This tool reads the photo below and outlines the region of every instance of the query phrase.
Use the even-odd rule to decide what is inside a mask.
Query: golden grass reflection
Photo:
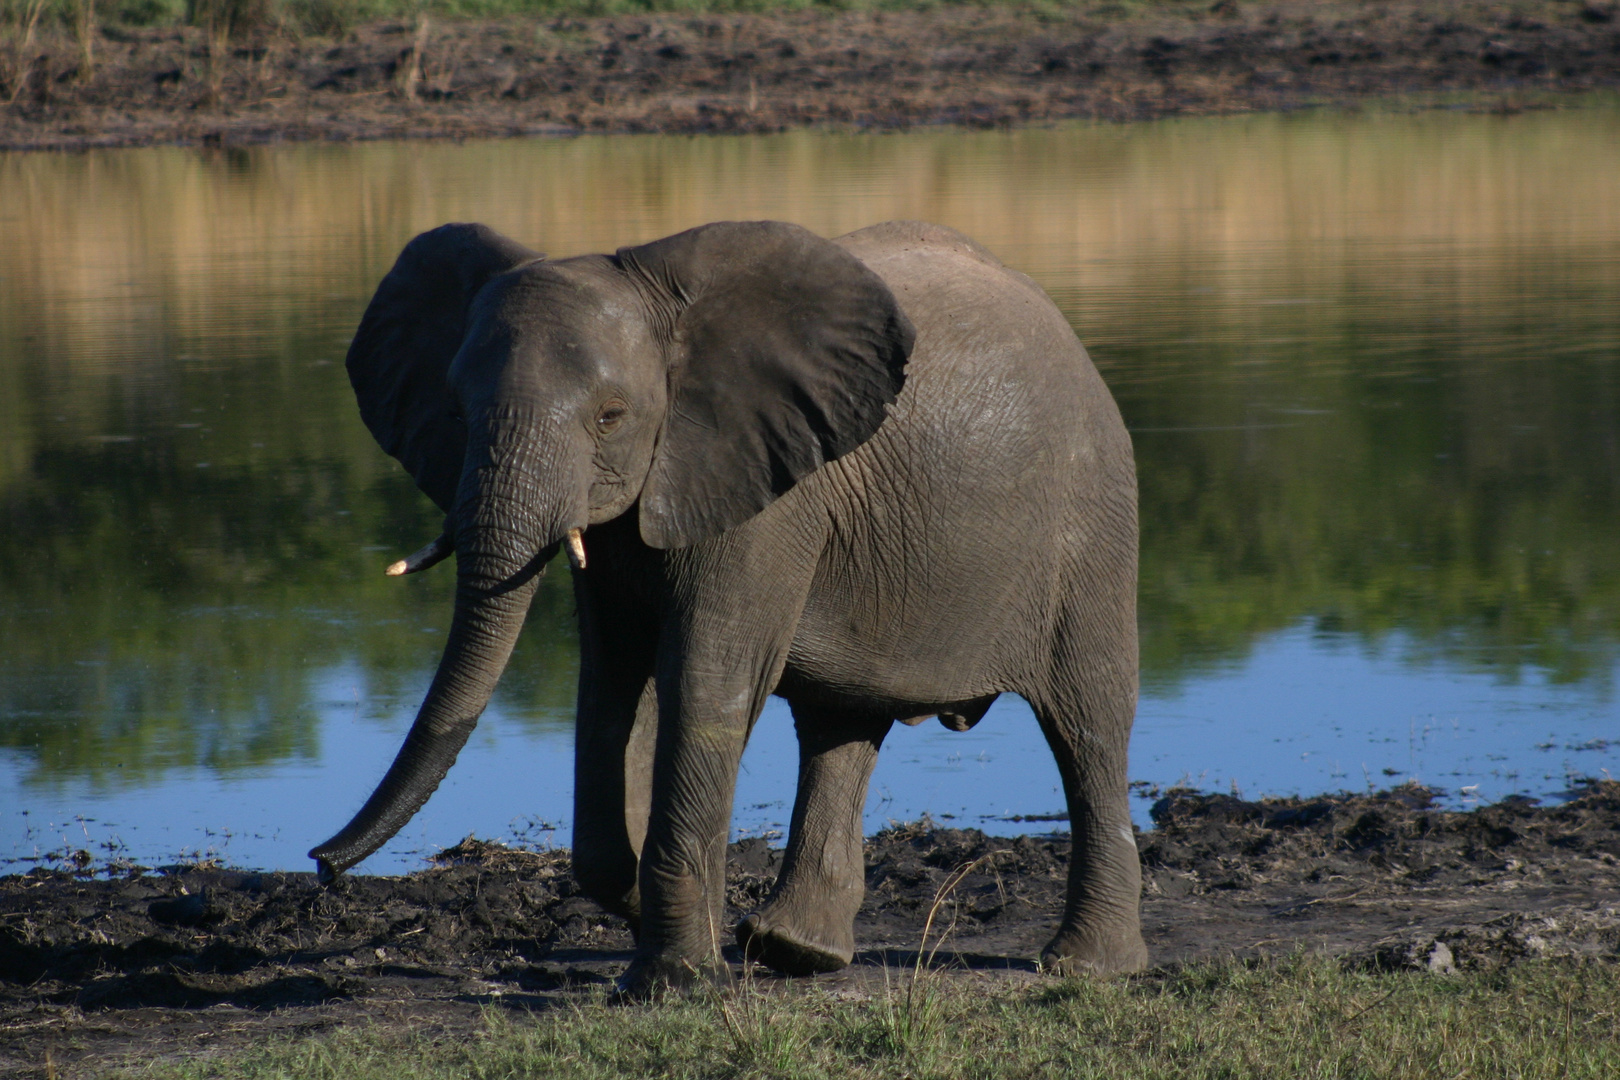
[[[923,218],[959,227],[1053,288],[1148,288],[1142,265],[1200,260],[1217,279],[1225,262],[1321,265],[1367,244],[1439,242],[1505,250],[1586,247],[1620,238],[1620,128],[1611,109],[1594,109],[1544,116],[1348,115],[1276,116],[978,133],[940,131],[878,136],[802,132],[762,138],[603,137],[452,144],[393,143],[213,151],[159,149],[66,155],[16,154],[0,157],[0,249],[11,253],[0,317],[9,328],[28,322],[73,339],[62,359],[91,364],[125,351],[129,330],[147,321],[155,294],[169,323],[258,318],[314,294],[339,293],[359,302],[405,241],[417,232],[448,220],[481,220],[554,255],[612,249],[720,218],[780,218],[832,235],[890,218]]]

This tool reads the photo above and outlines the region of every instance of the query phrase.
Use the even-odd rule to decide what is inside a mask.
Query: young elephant
[[[1065,320],[1038,287],[953,230],[916,223],[884,223],[829,242],[791,224],[716,223],[612,255],[550,261],[478,225],[448,225],[413,239],[376,292],[347,359],[364,422],[447,515],[444,537],[389,572],[415,570],[456,552],[455,614],[439,670],[397,759],[353,822],[310,853],[328,879],[384,844],[430,795],[456,757],[501,675],[543,567],[565,543],[573,564],[581,631],[573,870],[586,892],[637,926],[638,951],[620,986],[630,996],[727,971],[718,957],[727,836],[738,763],[751,727],[773,691],[791,704],[801,747],[799,786],[782,871],[771,900],[736,929],[750,953],[789,974],[832,970],[849,963],[863,883],[861,812],[877,752],[893,721],[937,715],[959,729],[976,722],[1000,692],[1029,700],[1058,763],[1072,821],[1073,849],[1063,921],[1041,960],[1050,971],[1120,972],[1142,967],[1138,858],[1126,805],[1126,751],[1136,703],[1136,489],[1131,444],[1112,398]]]

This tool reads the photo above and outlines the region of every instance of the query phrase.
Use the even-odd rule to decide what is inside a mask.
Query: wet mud
[[[443,853],[436,866],[406,877],[349,876],[324,889],[308,873],[259,873],[206,866],[45,869],[0,877],[0,1076],[36,1075],[47,1052],[64,1077],[113,1061],[234,1048],[276,1033],[315,1033],[357,1021],[470,1031],[486,1006],[538,1011],[602,991],[629,960],[633,944],[624,924],[577,893],[565,851],[528,852],[470,840]],[[1141,834],[1144,933],[1155,965],[1312,950],[1358,965],[1444,973],[1557,955],[1620,963],[1620,782],[1589,783],[1560,806],[1515,799],[1469,812],[1441,811],[1422,787],[1375,794],[1250,802],[1223,795],[1171,792],[1153,806],[1156,828]],[[867,842],[867,897],[858,919],[858,960],[845,972],[797,982],[846,995],[878,991],[918,963],[1013,983],[1042,979],[1033,962],[1060,915],[1069,846],[1064,836],[995,837],[924,823],[888,829]],[[762,902],[773,882],[781,854],[759,839],[732,846],[728,900],[732,919]],[[785,981],[754,968],[760,986]]]
[[[1620,88],[1620,12],[1613,0],[1521,6],[1473,0],[1438,5],[1420,0],[1223,1],[1147,7],[1103,3],[1051,9],[946,4],[921,11],[743,13],[371,23],[335,39],[311,38],[269,25],[223,41],[197,28],[100,27],[89,55],[67,35],[0,43],[0,149],[64,149],[157,143],[244,144],[284,140],[505,136],[594,132],[770,132],[809,125],[888,130],[934,124],[991,126],[1085,118],[1117,120],[1353,103],[1372,96],[1468,93],[1476,107],[1518,110],[1548,94]]]

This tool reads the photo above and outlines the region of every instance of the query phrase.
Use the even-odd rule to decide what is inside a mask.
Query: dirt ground
[[[308,873],[257,873],[211,867],[33,872],[0,877],[0,1077],[39,1075],[48,1050],[59,1076],[87,1075],[115,1060],[239,1048],[271,1033],[312,1034],[361,1020],[455,1031],[475,1028],[486,1005],[521,1011],[544,1009],[607,985],[628,961],[632,944],[624,925],[576,893],[565,852],[526,852],[470,841],[444,853],[439,866],[407,877],[350,876],[323,890]],[[1248,802],[1227,796],[1172,792],[1152,808],[1157,827],[1138,836],[1144,870],[1143,920],[1153,961],[1160,965],[1311,950],[1363,965],[1443,972],[1565,954],[1620,963],[1620,782],[1604,781],[1555,807],[1517,799],[1469,812],[1439,811],[1426,790],[1411,786],[1376,795]],[[1061,913],[1068,840],[1057,836],[995,837],[925,824],[888,829],[868,842],[868,894],[856,927],[861,950],[852,968],[807,983],[844,994],[870,994],[914,965],[928,911],[957,869],[976,864],[944,901],[935,922],[938,967],[1012,983],[1041,979],[1033,962]],[[733,845],[728,917],[735,918],[765,897],[781,854],[758,839]],[[757,968],[760,986],[784,981]]]
[[[330,41],[268,27],[219,43],[199,28],[100,28],[87,66],[78,43],[62,33],[0,43],[0,149],[62,149],[157,143],[253,143],[279,140],[497,136],[594,132],[762,132],[809,125],[885,129],[940,123],[986,126],[1086,117],[1122,120],[1352,102],[1373,95],[1466,92],[1482,107],[1518,109],[1546,94],[1620,87],[1620,7],[1615,0],[1560,0],[1531,4],[1476,0],[1223,0],[1146,8],[1103,3],[1045,10],[949,4],[924,11],[631,16],[373,23]]]

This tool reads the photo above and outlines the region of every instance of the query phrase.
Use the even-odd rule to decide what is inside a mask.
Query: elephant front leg
[[[682,989],[704,980],[730,983],[731,973],[721,956],[728,833],[738,768],[748,734],[781,675],[815,561],[812,552],[794,552],[791,559],[778,547],[744,545],[746,526],[727,535],[732,549],[686,549],[670,557],[675,567],[670,613],[661,627],[657,668],[658,722],[647,833],[640,860],[641,929],[636,957],[618,984],[621,997],[645,997],[663,988]]]
[[[654,681],[649,677],[641,679],[639,689],[632,674],[624,674],[616,681],[593,688],[589,705],[582,689],[575,743],[576,762],[572,862],[573,874],[582,891],[607,910],[628,920],[633,934],[639,935],[640,907],[638,861],[647,828],[654,738],[657,724],[657,699]]]
[[[653,674],[656,660],[657,628],[643,606],[612,593],[613,582],[596,579],[611,567],[576,574],[576,599],[581,625],[580,673],[575,742],[575,779],[572,862],[574,877],[583,892],[611,912],[628,919],[633,933],[639,934],[638,860],[646,832],[657,716],[657,694]]]
[[[707,709],[703,721],[690,720],[672,705],[662,705],[655,757],[651,809],[639,869],[641,916],[637,955],[617,985],[620,997],[645,998],[665,989],[684,990],[702,981],[730,984],[732,974],[720,954],[728,835],[736,775],[749,726],[758,711]]]
[[[737,940],[749,957],[787,975],[808,975],[839,970],[851,962],[854,952],[854,920],[864,895],[863,812],[869,782],[882,742],[893,722],[889,717],[851,716],[794,705],[794,715],[800,750],[799,781],[784,864],[770,899],[760,911],[744,918],[736,928]]]

